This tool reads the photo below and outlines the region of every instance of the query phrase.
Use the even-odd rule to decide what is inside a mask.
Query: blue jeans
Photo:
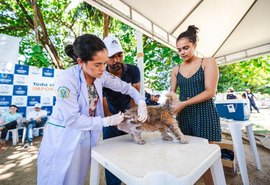
[[[33,139],[33,130],[34,128],[43,127],[45,124],[47,120],[47,117],[42,117],[40,122],[36,122],[36,120],[32,120],[28,122],[28,124],[26,132],[26,141],[30,142],[31,143]]]

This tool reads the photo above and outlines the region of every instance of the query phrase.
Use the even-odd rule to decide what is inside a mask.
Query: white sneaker
[[[29,147],[29,143],[28,142],[24,144],[24,148],[28,148]]]

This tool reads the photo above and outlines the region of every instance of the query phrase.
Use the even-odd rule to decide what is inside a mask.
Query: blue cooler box
[[[216,107],[220,117],[222,117],[228,119],[239,120],[243,121],[244,120],[248,120],[250,116],[250,112],[249,103],[248,104],[247,100],[241,99],[230,99],[228,100],[217,100],[215,101]]]

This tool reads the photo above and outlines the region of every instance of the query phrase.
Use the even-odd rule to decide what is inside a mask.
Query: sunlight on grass
[[[24,159],[21,160],[18,166],[23,166],[30,163],[37,158],[37,155],[34,155],[28,158]]]
[[[0,180],[4,180],[9,178],[14,175],[14,172],[8,172],[10,173],[1,174],[0,179]]]

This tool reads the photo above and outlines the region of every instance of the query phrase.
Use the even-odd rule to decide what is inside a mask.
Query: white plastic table
[[[234,148],[239,166],[242,179],[244,185],[248,185],[249,183],[245,156],[242,138],[242,134],[241,129],[245,127],[246,128],[249,141],[253,154],[257,170],[261,170],[261,166],[259,157],[256,144],[251,121],[247,120],[248,121],[241,121],[231,120],[221,119],[221,126],[230,130]]]
[[[90,180],[90,185],[99,185],[100,171],[100,165],[102,165],[116,176],[123,182],[128,185],[187,185],[194,184],[210,167],[215,184],[226,185],[221,159],[221,153],[218,145],[208,144],[207,140],[200,138],[187,136],[189,140],[189,144],[181,144],[176,141],[163,141],[159,133],[155,132],[156,133],[143,133],[142,137],[145,139],[146,143],[143,145],[139,145],[133,141],[130,135],[126,135],[105,140],[92,149],[91,171]]]

